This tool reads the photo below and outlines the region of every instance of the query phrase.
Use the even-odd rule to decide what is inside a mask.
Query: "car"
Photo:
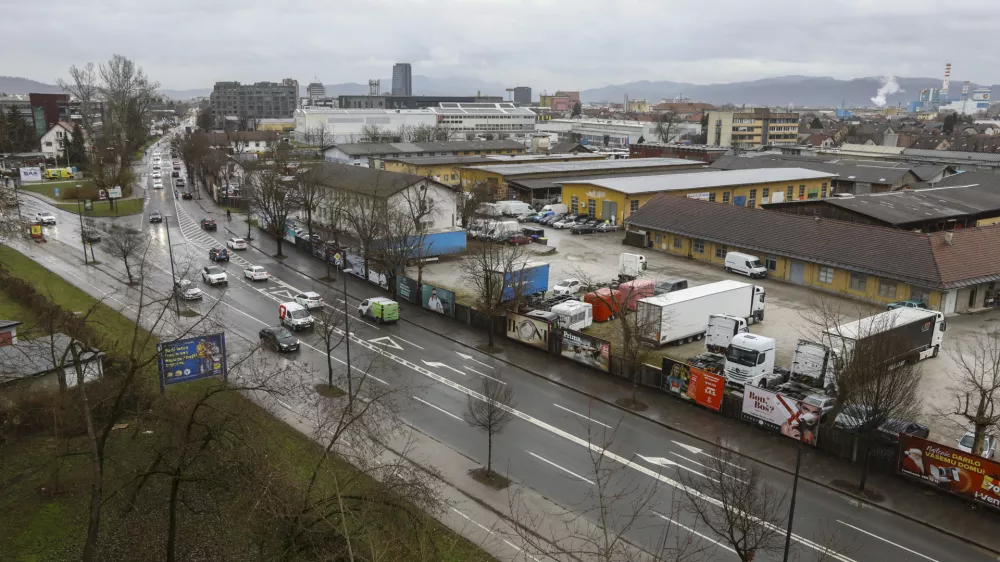
[[[508,244],[515,245],[523,245],[532,243],[532,238],[529,237],[522,233],[516,232],[505,234],[503,241]]]
[[[100,231],[94,228],[87,228],[82,231],[82,236],[85,242],[93,244],[102,241],[102,236]]]
[[[575,294],[583,288],[582,282],[576,278],[568,278],[559,282],[552,288],[553,294],[558,296]]]
[[[533,211],[532,212],[524,213],[515,218],[520,222],[526,222],[533,221],[531,220],[539,214]]]
[[[289,352],[298,350],[300,347],[300,341],[286,328],[282,326],[277,326],[273,327],[268,327],[264,328],[259,331],[259,340],[261,344],[269,346],[280,352]]]
[[[34,222],[39,223],[43,225],[56,225],[56,218],[53,213],[47,212],[38,212],[34,218]]]
[[[554,214],[539,220],[540,224],[547,225],[552,225],[561,220],[565,216],[561,214]]]
[[[603,222],[594,227],[594,232],[600,233],[613,232],[617,231],[618,229],[617,225],[612,224],[609,222]]]
[[[898,434],[902,433],[926,439],[929,435],[929,428],[915,421],[890,418],[881,424],[876,431],[876,436],[881,440],[891,443],[898,443]],[[834,427],[853,432],[861,430],[866,417],[866,407],[848,403],[834,419]]]
[[[188,279],[181,279],[175,283],[175,292],[178,297],[184,300],[199,300],[203,298],[203,293],[201,289],[195,286]]]
[[[149,217],[149,223],[163,223],[163,217],[161,212],[155,210],[150,212]]]
[[[155,169],[152,174],[152,178],[157,179],[157,178],[161,178],[161,174],[159,170],[157,169]]]
[[[211,285],[222,284],[228,284],[228,277],[224,269],[216,265],[212,265],[210,266],[205,266],[202,270],[201,274],[203,281]]]
[[[175,186],[179,187],[183,187],[185,185],[185,181],[182,177],[175,179]]]
[[[572,219],[568,216],[550,225],[554,228],[563,229],[570,228],[576,224],[575,218]]]
[[[172,172],[172,177],[176,178],[180,176],[179,171],[178,169],[174,169]]]
[[[990,459],[994,457],[997,445],[997,439],[995,435],[989,434],[983,435],[983,448],[980,457]],[[974,431],[970,430],[965,433],[958,441],[956,448],[965,453],[972,454],[972,450],[974,443],[975,436]]]
[[[571,234],[587,234],[594,233],[596,229],[592,226],[583,222],[582,224],[576,224],[570,228]]]
[[[244,239],[235,237],[230,237],[226,243],[228,248],[235,250],[245,250],[247,247],[247,243]]]
[[[220,248],[216,247],[209,250],[209,259],[214,262],[225,261],[230,261],[230,256],[228,250],[224,248]]]
[[[928,309],[927,305],[920,301],[912,300],[904,300],[906,301],[893,302],[888,304],[888,310],[891,310],[899,308],[913,308]]]
[[[537,213],[529,218],[530,222],[540,223],[543,220],[549,216],[550,216],[554,213],[549,212],[544,213]]]
[[[294,300],[296,303],[308,309],[322,308],[323,302],[321,295],[315,292],[306,292],[295,295]]]
[[[153,184],[153,188],[156,189],[163,189],[163,184],[161,180],[159,179],[154,179]]]
[[[200,222],[201,228],[207,231],[209,230],[213,231],[217,230],[217,225],[215,220],[210,218],[203,218]]]
[[[595,227],[602,222],[603,222],[601,219],[591,218],[590,219],[583,223],[581,224],[585,224],[592,227]]]
[[[186,191],[182,193],[182,199],[186,200],[190,200],[193,199],[193,195],[190,191]]]
[[[244,270],[244,277],[256,282],[260,280],[266,281],[269,279],[269,275],[263,266],[248,265]]]

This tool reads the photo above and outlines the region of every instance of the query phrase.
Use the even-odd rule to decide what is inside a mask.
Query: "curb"
[[[934,530],[956,539],[969,543],[990,553],[1000,555],[1000,551],[954,532],[941,528],[897,510],[875,503],[865,498],[829,484],[808,478],[800,473],[800,478],[828,490],[851,498],[865,505],[900,517],[912,522]],[[643,416],[598,396],[591,394],[562,382],[552,379],[529,368],[496,356],[490,355],[496,360],[529,373],[559,386],[573,391],[626,413],[640,417],[655,424],[712,446],[716,445],[680,427],[676,427],[664,422]],[[433,329],[416,323],[405,318],[400,318],[403,322],[420,327],[470,350],[484,353],[476,348]],[[787,475],[794,476],[794,472],[785,468],[739,452],[731,451]],[[327,283],[287,263],[280,262],[280,264],[316,282],[327,285]],[[258,246],[248,243],[249,245],[263,252]],[[345,292],[345,297],[351,295]]]

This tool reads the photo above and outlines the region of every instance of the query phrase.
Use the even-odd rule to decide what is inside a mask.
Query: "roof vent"
[[[950,246],[954,245],[953,244],[953,232],[951,231],[947,231],[944,236],[946,244]]]

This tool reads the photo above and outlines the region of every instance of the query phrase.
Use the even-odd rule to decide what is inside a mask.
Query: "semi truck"
[[[618,278],[619,282],[624,282],[632,280],[642,276],[647,271],[647,261],[644,255],[628,253],[621,253],[619,259],[619,269]]]
[[[859,344],[888,349],[892,356],[884,359],[888,361],[904,360],[914,362],[938,355],[947,326],[942,312],[927,309],[902,307],[884,312],[830,329],[824,332],[825,343],[843,356],[847,356],[858,348]]]
[[[732,280],[727,280],[642,299],[639,302],[637,311],[643,332],[643,339],[657,346],[669,343],[685,343],[702,338],[707,333],[709,316],[713,314],[724,314],[743,318],[749,324],[762,321],[764,317],[765,291],[763,287]]]
[[[725,354],[733,338],[740,333],[746,333],[748,329],[746,318],[725,314],[710,314],[708,321],[708,328],[706,332],[706,351],[712,353],[721,354]]]
[[[526,261],[518,269],[505,273],[502,301],[512,300],[518,293],[521,298],[539,294],[543,294],[549,289],[549,263],[535,261]],[[494,272],[499,276],[501,272]]]

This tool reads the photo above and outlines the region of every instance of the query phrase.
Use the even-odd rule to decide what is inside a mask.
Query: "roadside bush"
[[[99,197],[99,191],[96,186],[88,185],[89,186],[73,187],[67,188],[60,191],[61,199],[65,201],[75,201],[79,199],[88,199],[97,200]]]

